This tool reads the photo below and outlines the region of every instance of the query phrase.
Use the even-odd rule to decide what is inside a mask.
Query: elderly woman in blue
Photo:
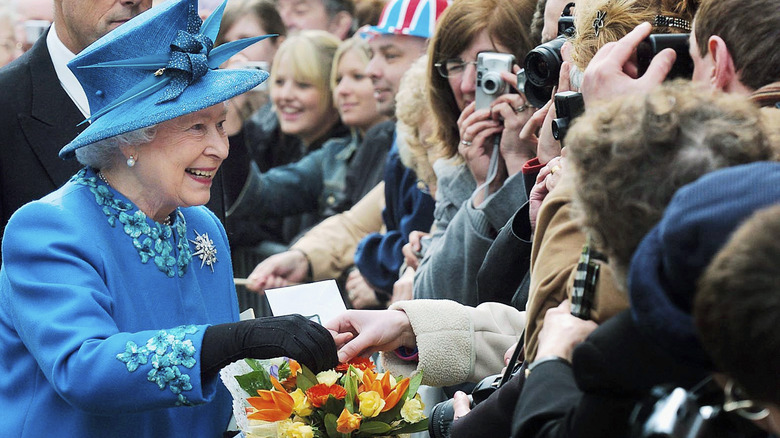
[[[291,356],[318,371],[337,364],[334,340],[327,330],[299,316],[239,321],[226,233],[217,218],[202,205],[209,200],[211,180],[229,151],[223,127],[227,99],[253,88],[266,78],[266,72],[216,69],[226,58],[260,38],[212,49],[222,9],[201,25],[195,0],[171,0],[128,22],[85,50],[70,65],[90,98],[91,125],[59,154],[65,158],[75,156],[86,167],[55,192],[18,210],[6,228],[0,277],[0,428],[4,437],[220,437],[227,428],[231,411],[231,398],[217,377],[220,368],[239,358]]]

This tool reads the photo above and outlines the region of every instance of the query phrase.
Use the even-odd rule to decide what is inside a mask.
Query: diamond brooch
[[[201,269],[205,265],[209,266],[209,267],[213,273],[214,269],[213,265],[218,261],[216,255],[217,251],[212,240],[209,238],[208,233],[200,234],[195,230],[196,237],[194,240],[190,240],[195,246],[195,251],[192,255],[198,256],[201,261]]]

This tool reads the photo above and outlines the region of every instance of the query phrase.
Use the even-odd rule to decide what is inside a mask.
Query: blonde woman
[[[362,139],[368,129],[387,118],[378,112],[371,81],[364,73],[368,60],[368,51],[364,41],[349,40],[341,44],[335,54],[328,76],[327,89],[333,89],[326,99],[321,93],[319,81],[306,83],[307,70],[315,70],[310,66],[305,66],[304,57],[311,41],[300,41],[311,36],[334,38],[323,31],[305,31],[284,42],[277,55],[277,61],[271,75],[271,96],[279,116],[280,129],[284,132],[295,133],[305,144],[308,139],[319,136],[328,120],[344,118],[341,122],[350,131],[348,136],[327,139],[319,149],[309,152],[300,161],[262,172],[254,162],[238,197],[228,212],[229,219],[242,218],[254,229],[267,220],[305,214],[311,217],[310,225],[348,208],[379,182],[379,174],[372,180],[355,181],[353,185],[363,186],[363,190],[356,190],[357,198],[348,197],[347,174],[353,165],[382,168],[384,156],[380,155],[372,162],[354,160],[356,154],[363,146]],[[289,243],[290,239],[284,236],[285,240],[277,240],[282,244]]]

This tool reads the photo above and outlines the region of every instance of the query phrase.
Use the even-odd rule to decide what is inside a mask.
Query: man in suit
[[[0,128],[4,134],[0,137],[0,214],[2,231],[15,210],[22,205],[45,195],[65,183],[81,166],[74,160],[64,161],[57,157],[59,150],[77,136],[84,126],[77,126],[90,114],[86,95],[66,64],[87,46],[118,26],[151,7],[152,0],[54,0],[54,23],[27,53],[0,70]]]

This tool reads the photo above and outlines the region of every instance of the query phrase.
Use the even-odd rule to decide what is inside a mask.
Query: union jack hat
[[[430,39],[434,30],[436,21],[452,0],[390,0],[383,9],[378,25],[369,28],[363,35],[369,37],[373,34],[407,35]]]

